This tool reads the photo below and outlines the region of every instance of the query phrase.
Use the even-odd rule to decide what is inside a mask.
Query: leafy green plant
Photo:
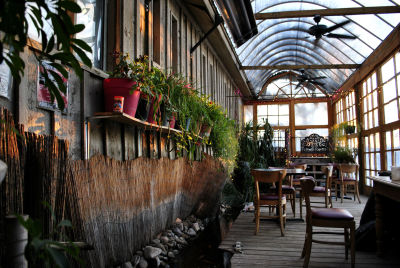
[[[43,68],[44,84],[49,90],[52,102],[56,99],[59,109],[64,110],[64,101],[60,92],[66,94],[66,87],[60,74],[64,77],[68,78],[68,68],[72,68],[79,78],[82,79],[83,73],[78,58],[88,67],[92,67],[91,61],[87,56],[85,52],[92,52],[90,46],[83,40],[74,38],[74,35],[84,30],[85,26],[82,24],[74,24],[69,13],[80,13],[82,11],[78,4],[71,0],[56,0],[52,1],[38,0],[23,0],[19,1],[11,0],[4,0],[0,2],[0,43],[0,64],[4,60],[9,67],[16,83],[19,84],[24,73],[25,64],[23,59],[20,55],[29,42],[27,36],[29,27],[27,16],[29,16],[38,34],[41,38],[41,49],[33,52],[41,68],[45,59],[49,64],[60,72]],[[50,23],[53,30],[52,34],[47,33],[42,29],[45,22]],[[3,55],[4,47],[9,49],[7,53]]]
[[[352,149],[345,147],[343,147],[337,146],[333,152],[333,160],[337,163],[355,163],[355,162]]]
[[[253,164],[253,166],[263,168],[267,168],[271,166],[275,165],[275,160],[274,149],[272,144],[273,138],[273,130],[269,123],[268,124],[268,120],[265,120],[263,126],[262,124],[263,135],[258,139],[257,144],[257,148],[255,156],[255,160]]]
[[[19,215],[17,215],[18,221],[28,232],[28,243],[25,249],[25,256],[28,261],[30,267],[57,267],[64,268],[71,267],[70,262],[67,256],[71,257],[74,260],[83,265],[83,261],[79,257],[79,249],[71,242],[64,243],[62,242],[53,240],[49,238],[44,238],[42,223],[38,220],[29,218],[25,219]],[[56,237],[61,240],[69,240],[63,233],[63,229],[68,228],[72,228],[71,222],[68,220],[62,220],[53,228],[54,232],[47,237]],[[54,221],[56,221],[54,213],[50,206],[45,204],[46,207],[51,211]]]

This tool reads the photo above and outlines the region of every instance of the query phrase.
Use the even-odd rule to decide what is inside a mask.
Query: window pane
[[[285,116],[280,116],[279,119],[279,125],[282,126],[289,126],[289,115]]]
[[[329,134],[329,130],[326,128],[314,128],[316,129],[297,130],[295,132],[296,150],[297,151],[301,151],[301,139],[315,133],[316,134],[317,134],[324,137],[325,138],[327,138]]]
[[[381,170],[380,154],[381,153],[377,153],[375,157],[376,157],[376,170]]]
[[[383,85],[383,89],[384,103],[386,103],[395,98],[396,98],[396,89],[395,80],[393,79],[387,83]]]
[[[400,151],[395,151],[395,157],[394,166],[400,166]]]
[[[253,106],[251,105],[245,105],[244,108],[244,122],[247,123],[253,120]]]
[[[392,161],[392,152],[390,151],[386,153],[387,163],[388,170],[389,169],[391,169],[392,164],[393,166]]]
[[[268,115],[278,115],[278,105],[268,105]]]
[[[273,126],[278,126],[278,118],[280,117],[276,116],[268,116],[267,118],[270,125]]]
[[[268,105],[257,105],[257,112],[258,116],[264,116],[268,115]],[[253,106],[248,106],[251,107]],[[246,105],[245,107],[247,107]]]
[[[395,56],[395,57],[396,73],[400,73],[400,52],[398,52]]]
[[[373,89],[377,88],[377,84],[376,73],[373,73],[371,77],[372,79],[372,85]]]
[[[393,149],[400,149],[400,144],[399,129],[397,129],[393,131]]]
[[[385,105],[384,107],[385,123],[390,123],[398,120],[398,109],[397,100],[391,102],[390,103]]]
[[[366,169],[369,169],[370,165],[370,160],[369,162],[370,157],[369,159],[369,153],[366,153],[365,156],[365,161]]]
[[[284,105],[279,105],[279,114],[282,115],[289,115],[289,105],[287,104],[282,104]]]
[[[76,14],[76,24],[85,24],[85,30],[76,34],[76,38],[81,39],[87,42],[92,49],[92,53],[85,52],[92,61],[94,66],[100,68],[102,67],[103,35],[103,17],[104,19],[103,10],[103,0],[77,0],[77,2],[83,11],[83,12]]]
[[[295,104],[295,124],[298,125],[328,125],[327,103],[301,103],[299,104]]]
[[[387,81],[394,76],[394,62],[392,57],[388,62],[387,62],[381,67],[382,77],[382,82],[386,82]]]
[[[380,137],[379,133],[376,133],[375,136],[375,150],[378,151],[380,150]]]
[[[386,149],[389,150],[391,149],[391,132],[389,131],[387,132],[386,133]]]
[[[369,142],[368,139],[369,141],[368,137],[365,137],[365,152],[369,152]]]
[[[378,109],[375,109],[373,115],[374,113],[374,127],[377,127],[379,124],[379,122]]]

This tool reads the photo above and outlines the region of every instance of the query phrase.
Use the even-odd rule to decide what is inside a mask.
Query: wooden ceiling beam
[[[243,70],[286,70],[307,69],[357,69],[362,65],[358,64],[327,64],[325,65],[268,65],[264,66],[260,65],[248,66],[241,66],[240,69]]]
[[[400,6],[378,6],[374,7],[367,7],[349,8],[327,9],[306,10],[296,11],[273,12],[269,13],[255,13],[255,19],[258,20],[276,19],[285,18],[313,17],[315,15],[327,16],[348,15],[376,14],[400,13]]]

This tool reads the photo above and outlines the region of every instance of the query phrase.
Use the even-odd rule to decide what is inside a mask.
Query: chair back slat
[[[330,187],[331,187],[332,181],[331,182],[332,178],[333,170],[333,166],[322,166],[321,169],[324,173],[326,177],[326,185],[325,187],[327,192]]]
[[[315,186],[315,182],[313,178],[308,177],[304,177],[300,179],[300,183],[302,191],[302,194],[304,197],[306,205],[306,210],[307,220],[309,220],[308,218],[310,217],[311,213],[311,208],[310,195],[313,190]]]
[[[358,169],[359,165],[357,164],[339,164],[339,168],[341,180],[342,179],[345,177],[349,177],[354,176],[355,179],[358,180]]]
[[[259,200],[260,196],[259,189],[259,183],[270,183],[276,185],[277,194],[281,197],[282,195],[282,182],[286,175],[286,170],[282,169],[272,170],[261,170],[253,169],[252,171],[251,169],[251,174],[254,178],[256,193],[257,200]]]

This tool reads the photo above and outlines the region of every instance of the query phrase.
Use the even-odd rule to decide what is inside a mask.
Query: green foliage
[[[16,82],[19,84],[24,73],[25,64],[20,55],[24,50],[27,45],[28,40],[27,36],[29,24],[28,26],[27,15],[31,19],[38,34],[41,38],[42,50],[34,50],[34,54],[40,66],[43,67],[42,61],[46,60],[66,78],[68,78],[68,68],[72,68],[79,78],[83,78],[83,73],[78,58],[88,67],[92,67],[91,60],[87,57],[86,52],[92,52],[90,46],[82,40],[73,38],[74,35],[84,30],[85,26],[81,24],[74,25],[68,13],[80,13],[81,9],[78,4],[71,0],[53,0],[50,5],[44,0],[4,0],[0,2],[0,32],[2,33],[0,41],[0,64],[4,60],[9,67]],[[61,110],[64,110],[64,102],[60,92],[66,93],[66,88],[59,74],[51,70],[43,68],[44,84],[49,90],[52,101],[57,100],[58,106]],[[51,24],[53,31],[50,35],[42,30],[45,21]],[[9,52],[3,56],[3,48],[9,47]]]
[[[254,181],[252,175],[251,177],[249,162],[239,161],[236,166],[233,173],[232,180],[233,184],[237,190],[240,194],[243,201],[244,202],[250,202],[253,200],[254,188]]]
[[[42,231],[43,229],[42,225],[40,221],[29,218],[25,220],[19,215],[17,215],[18,220],[23,227],[28,231],[28,243],[25,249],[25,256],[29,263],[29,267],[57,267],[64,268],[71,267],[67,255],[79,263],[83,265],[83,261],[79,257],[79,249],[72,242],[64,243],[45,238]],[[49,235],[49,237],[57,236],[61,239],[67,240],[67,237],[63,236],[62,230],[66,228],[72,228],[71,222],[67,220],[62,220],[54,227],[55,233]],[[49,205],[45,206],[51,210],[54,221],[56,221],[55,216]]]
[[[275,160],[274,149],[272,144],[273,136],[273,130],[267,120],[266,120],[262,126],[263,134],[257,141],[257,146],[255,156],[255,160],[253,163],[253,167],[267,168],[271,166],[275,165]]]
[[[355,163],[354,156],[353,158],[353,153],[352,149],[345,147],[338,147],[340,146],[336,147],[333,153],[333,160],[337,163]]]

